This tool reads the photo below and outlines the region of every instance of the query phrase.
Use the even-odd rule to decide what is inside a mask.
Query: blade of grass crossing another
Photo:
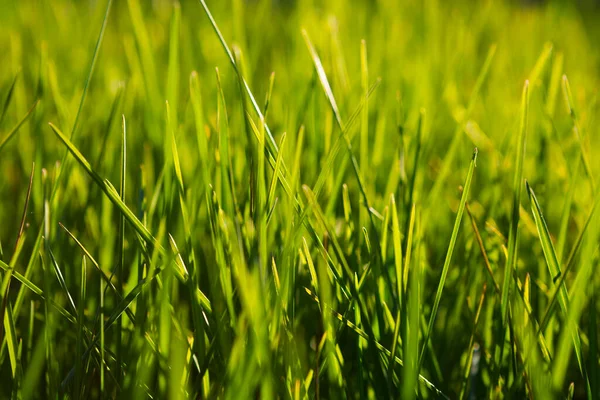
[[[553,281],[555,281],[561,276],[561,269],[547,225],[543,215],[538,201],[533,190],[526,180],[526,186],[531,204],[532,211],[538,232],[543,252]],[[571,332],[578,365],[584,379],[588,379],[587,375],[581,347],[581,342],[577,326],[572,324],[567,327]],[[566,286],[563,281],[558,289],[560,291],[559,298],[559,303],[564,314],[568,317],[569,311],[569,296]],[[589,387],[589,382],[586,383]]]
[[[121,199],[119,195],[109,181],[100,177],[92,168],[88,161],[75,146],[57,127],[50,123],[50,126],[59,139],[63,142],[74,157],[111,201],[119,210],[140,236],[145,240],[157,248],[162,253],[164,253],[164,249],[148,230],[145,226],[126,205]]]
[[[6,334],[7,345],[13,382],[13,386],[16,384],[15,380],[17,376],[18,365],[17,354],[18,350],[16,331],[12,307],[9,303],[6,307],[6,311],[4,314],[3,323]]]

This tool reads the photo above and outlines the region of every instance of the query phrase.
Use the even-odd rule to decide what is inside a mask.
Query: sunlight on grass
[[[596,289],[600,231],[597,182],[599,138],[600,5],[593,1],[393,1],[201,0],[111,1],[0,1],[0,170],[0,399],[170,398],[175,399],[220,398],[407,398],[598,398],[600,388]]]

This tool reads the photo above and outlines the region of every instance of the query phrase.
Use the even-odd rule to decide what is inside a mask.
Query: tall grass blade
[[[521,196],[523,181],[522,183],[523,166],[527,134],[528,117],[529,109],[529,81],[526,81],[523,89],[519,130],[517,138],[517,148],[515,162],[515,167],[513,185],[513,193],[512,212],[510,221],[508,243],[508,255],[505,267],[504,279],[502,288],[501,307],[501,311],[503,326],[507,324],[512,277],[511,276],[516,268],[518,253],[518,231],[520,216]]]
[[[425,353],[433,328],[446,279],[452,259],[453,254],[465,207],[466,202],[469,195],[478,153],[477,149],[475,149],[470,164],[455,221],[451,237],[435,297],[428,323],[427,330],[424,335],[423,345],[419,357],[417,371],[419,374],[423,364]]]

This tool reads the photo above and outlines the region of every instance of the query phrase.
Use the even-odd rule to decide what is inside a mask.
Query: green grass
[[[0,8],[0,206],[0,398],[170,398],[407,398],[600,398],[597,284],[600,230],[597,187],[599,136],[600,9],[593,2],[445,1],[304,1],[282,0],[91,1],[0,1]]]

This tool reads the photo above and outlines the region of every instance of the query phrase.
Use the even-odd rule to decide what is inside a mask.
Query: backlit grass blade
[[[446,256],[442,270],[436,294],[429,319],[427,330],[424,335],[423,345],[419,358],[417,372],[420,373],[429,339],[431,335],[436,317],[446,279],[452,258],[465,207],[466,202],[468,198],[477,158],[478,152],[476,148],[472,157],[460,202]]]
[[[0,260],[0,267],[3,271],[8,272],[12,271],[12,276],[20,282],[34,293],[40,296],[43,296],[43,291],[36,285],[20,273],[5,263]]]
[[[528,80],[533,87],[535,87],[537,80],[540,76],[551,55],[552,55],[553,47],[552,43],[549,42],[545,44],[544,48],[532,70],[529,75]]]
[[[462,120],[458,122],[445,156],[443,160],[442,168],[437,176],[433,187],[428,195],[429,203],[438,199],[444,183],[446,182],[448,176],[452,169],[454,159],[458,150],[463,129],[463,122],[467,121],[479,98],[480,92],[487,77],[496,53],[497,46],[494,43],[489,49],[485,60],[482,66],[470,96],[469,101],[464,114]],[[426,208],[424,216],[424,223],[429,219],[429,212]]]
[[[568,111],[573,123],[573,130],[580,148],[581,156],[586,173],[590,181],[592,191],[595,191],[595,180],[592,169],[587,147],[585,142],[587,138],[582,131],[578,112],[576,112],[573,98],[567,75],[563,75],[562,80],[562,87],[566,105]]]
[[[369,79],[367,56],[367,45],[365,40],[362,40],[360,49],[361,59],[361,84],[362,96],[365,102],[361,116],[360,148],[360,164],[361,170],[365,171],[368,170],[369,139],[369,109],[368,105]]]
[[[527,181],[525,181],[528,195],[531,203],[531,207],[542,248],[549,269],[551,274],[551,278],[554,282],[559,279],[561,275],[561,268],[546,222],[542,213],[541,208],[533,190]],[[566,311],[568,300],[568,294],[566,290],[566,286],[562,285],[560,289],[561,293],[560,300],[563,311]]]
[[[149,96],[149,100],[148,104],[156,111],[157,103],[161,99],[158,87],[158,77],[152,51],[151,43],[148,31],[143,19],[142,11],[139,0],[127,0],[128,9],[131,20],[131,26],[133,29],[136,41],[139,49],[144,81]]]
[[[119,195],[111,184],[107,180],[103,180],[92,168],[90,164],[87,160],[63,133],[50,122],[50,126],[59,139],[65,144],[70,152],[93,180],[119,210],[140,236],[157,248],[162,252],[164,252],[163,248],[129,208],[125,204],[121,199]]]
[[[60,227],[64,230],[83,252],[87,258],[92,264],[100,274],[102,279],[110,288],[112,292],[118,296],[122,296],[117,290],[114,284],[113,284],[109,275],[107,275],[105,271],[101,269],[99,264],[91,254],[79,240],[61,223],[59,222]],[[134,317],[130,310],[128,310],[128,314],[131,320],[134,321]]]
[[[335,317],[358,335],[370,342],[386,357],[390,357],[391,352],[375,339],[371,338],[368,334],[346,318],[341,314],[337,312],[328,305],[324,304],[321,306],[328,308],[333,315]],[[419,381],[436,395],[443,398],[447,399],[449,398],[445,395],[432,383],[423,376],[419,374],[418,377]],[[320,303],[320,299],[316,296],[308,289],[304,288],[306,292],[315,302]],[[398,356],[394,357],[394,362],[403,367],[404,363]]]
[[[564,270],[555,286],[556,288],[548,305],[540,324],[540,331],[544,331],[546,328],[554,309],[554,306],[561,292],[563,285],[568,274],[574,266],[576,261],[576,257],[582,245],[584,239],[588,233],[591,224],[594,219],[596,210],[600,204],[600,195],[596,195],[596,198],[589,214],[582,228],[575,241],[567,259]]]
[[[208,185],[210,182],[209,174],[211,166],[208,147],[208,142],[204,128],[204,114],[202,108],[202,100],[198,75],[196,71],[193,71],[190,76],[189,80],[190,100],[192,106],[196,131],[196,135],[199,154],[199,163],[202,168],[201,175],[204,181],[204,185]]]
[[[282,162],[283,154],[283,150],[285,142],[286,137],[286,133],[283,133],[280,142],[279,148],[280,150],[276,160],[275,168],[274,169],[272,179],[269,188],[267,199],[267,209],[270,210],[273,208],[275,200],[275,191],[277,186],[277,182],[279,178],[279,174]]]
[[[543,252],[553,281],[555,281],[561,276],[561,268],[549,233],[548,228],[537,199],[533,190],[526,180],[526,185],[531,204],[532,211],[536,224]],[[568,328],[571,332],[572,337],[579,367],[584,379],[588,380],[581,347],[581,342],[578,331],[577,326],[569,326]],[[566,317],[569,313],[569,297],[565,283],[561,283],[561,286],[557,289],[560,291],[559,298],[559,304]]]
[[[15,74],[15,75],[9,88],[3,105],[2,110],[0,113],[0,124],[2,123],[6,114],[9,105],[13,96],[14,90],[17,80],[19,76],[19,73]]]
[[[59,265],[52,252],[47,242],[46,244],[46,248],[48,252],[50,259],[52,265],[56,276],[59,283],[62,289],[67,297],[68,303],[72,310],[75,316],[77,313],[77,308],[75,304],[74,300],[68,288],[62,272]]]
[[[15,134],[19,131],[20,127],[24,124],[31,115],[39,102],[39,100],[38,99],[31,107],[25,115],[11,130],[8,134],[6,134],[0,142],[0,151],[2,150],[5,145],[9,142],[11,138],[15,136]]]
[[[243,88],[259,118],[264,118],[260,108],[253,95],[246,81],[242,76],[234,57],[222,34],[219,29],[205,1],[206,0],[199,0],[226,54],[234,69],[241,79]],[[278,149],[274,138],[268,126],[265,123],[265,132],[268,139],[266,145],[272,155],[276,156]]]
[[[125,220],[124,214],[120,214],[117,238],[119,245],[117,249],[118,253],[117,276],[117,290],[120,299],[123,298],[123,292],[125,284]],[[125,116],[122,114],[122,130],[121,153],[121,164],[119,192],[121,201],[125,204],[125,199],[127,176],[127,128]],[[123,374],[122,370],[123,356],[122,338],[123,326],[123,321],[120,317],[117,322],[116,343],[116,368],[115,372],[117,379],[117,384],[122,387],[122,380]]]
[[[267,119],[267,118],[269,107],[271,103],[271,98],[272,96],[275,77],[275,72],[272,72],[269,78],[269,87],[266,96],[263,114],[264,114],[265,120]]]
[[[32,292],[37,295],[42,299],[49,302],[49,304],[53,307],[71,323],[75,323],[76,320],[74,316],[68,311],[51,299],[47,299],[44,293],[41,288],[36,285],[27,278],[17,271],[12,272],[14,278],[23,284],[23,286],[30,290]],[[0,269],[6,271],[10,271],[12,268],[8,265],[0,261]]]
[[[468,379],[471,372],[473,356],[475,350],[475,346],[480,347],[475,342],[475,337],[483,304],[485,299],[486,289],[486,285],[484,284],[480,298],[477,307],[475,314],[475,317],[467,351],[468,351],[468,355],[465,364],[465,370],[463,376],[463,381],[461,387],[460,398],[464,399],[468,383]]]
[[[591,289],[592,292],[590,301],[590,305],[588,313],[588,320],[589,326],[588,331],[590,346],[589,344],[588,358],[588,379],[590,383],[592,396],[596,393],[598,393],[598,388],[600,384],[599,377],[599,368],[597,356],[598,352],[597,316],[596,303],[596,290],[593,285]]]
[[[350,141],[347,135],[345,134],[346,126],[342,120],[337,104],[329,83],[321,61],[309,37],[307,32],[303,30],[303,36],[319,78],[323,89],[336,118],[336,121],[342,133],[341,137],[344,141],[353,168],[354,174],[356,178],[363,202],[363,206],[366,210],[370,221],[375,240],[373,241],[376,245],[375,253],[377,257],[382,253],[379,248],[380,242],[375,223],[372,215],[370,211],[372,202],[370,202],[363,175],[360,168],[359,163],[355,155]],[[365,103],[368,99],[367,95],[364,99]]]
[[[6,311],[6,307],[10,306],[8,298],[11,280],[16,263],[23,247],[25,236],[23,235],[26,221],[27,219],[27,214],[31,193],[35,168],[35,164],[33,164],[29,180],[28,188],[19,229],[16,240],[14,253],[9,262],[10,269],[4,274],[0,288],[0,320],[4,320],[4,314]],[[3,343],[3,331],[1,326],[0,329],[0,343]],[[0,356],[0,365],[2,359]]]
[[[13,385],[16,385],[17,371],[19,369],[17,356],[18,350],[17,337],[12,309],[11,305],[9,303],[6,308],[6,312],[4,313],[3,322],[4,329],[6,333],[6,337],[12,377],[13,381]]]
[[[169,50],[169,59],[167,71],[166,96],[167,100],[171,106],[173,115],[172,116],[172,123],[177,124],[178,122],[178,118],[179,78],[180,63],[179,59],[180,45],[180,30],[181,8],[178,2],[173,3],[173,12],[171,18]]]
[[[394,253],[394,260],[396,280],[396,286],[398,302],[395,326],[393,339],[390,358],[390,369],[393,364],[392,361],[396,354],[396,348],[400,331],[400,327],[405,320],[400,318],[404,311],[404,282],[403,284],[404,275],[402,268],[402,253],[401,236],[398,219],[397,209],[395,200],[393,194],[390,197],[390,211],[392,215],[392,238]],[[391,372],[387,378],[390,379]]]
[[[76,399],[80,398],[83,388],[83,377],[84,369],[83,360],[84,336],[84,325],[86,302],[86,285],[87,281],[86,260],[85,255],[82,259],[79,296],[77,305],[78,309],[77,317],[79,326],[78,328],[76,346],[76,355],[75,378],[75,386],[73,390],[74,396]]]
[[[515,165],[512,197],[513,195],[512,211],[509,228],[508,247],[508,255],[505,267],[504,279],[502,288],[501,307],[501,313],[504,327],[507,321],[509,307],[511,284],[512,280],[511,275],[516,268],[518,249],[518,230],[520,217],[521,195],[523,183],[522,180],[523,164],[525,155],[529,107],[529,81],[526,81],[523,89],[519,130],[517,138],[517,148],[515,158]]]
[[[82,111],[87,95],[90,84],[103,40],[113,0],[108,0],[105,11],[102,24],[95,46],[94,51],[84,85],[83,90],[73,125],[69,137],[72,141],[76,132]]]
[[[403,355],[405,363],[405,367],[403,371],[402,398],[410,399],[415,398],[416,393],[415,388],[419,375],[417,370],[418,366],[420,326],[422,304],[421,300],[423,289],[423,277],[422,268],[423,246],[421,237],[420,216],[420,211],[418,215],[414,204],[411,212],[408,237],[406,242],[405,273],[405,282],[410,279],[410,283],[406,283],[407,300],[406,313],[403,344],[404,344]],[[415,257],[413,263],[411,256],[413,246],[415,246]],[[413,235],[413,230],[415,225],[417,225],[416,234]],[[413,244],[413,237],[417,240]]]
[[[580,319],[585,307],[590,302],[589,289],[591,284],[593,284],[592,276],[594,269],[597,265],[598,240],[600,237],[600,223],[597,213],[590,225],[589,235],[584,242],[578,270],[571,288],[571,295],[569,299],[569,306],[565,322],[567,329],[562,330],[556,347],[557,349],[552,367],[552,378],[555,389],[562,388],[569,368],[571,353],[572,352],[571,345],[577,347],[578,343],[573,344],[573,333],[577,330],[580,323]],[[584,365],[583,372],[585,389],[589,397],[592,397],[591,388],[588,375]]]

